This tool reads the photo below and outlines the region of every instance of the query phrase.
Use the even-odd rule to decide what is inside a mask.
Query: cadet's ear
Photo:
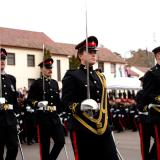
[[[80,60],[82,56],[82,54],[79,54],[78,57]]]
[[[79,53],[78,52],[77,57],[79,60],[80,62],[81,60],[81,56],[82,58],[83,53]]]

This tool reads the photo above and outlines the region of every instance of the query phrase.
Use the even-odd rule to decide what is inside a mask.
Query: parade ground
[[[114,135],[116,142],[117,147],[121,154],[123,158],[123,160],[141,160],[140,149],[140,144],[139,135],[138,131],[134,132],[133,132],[129,130],[122,132],[118,133],[114,133]],[[22,144],[22,146],[24,154],[24,159],[27,160],[40,160],[39,155],[39,148],[38,144],[29,145],[25,144]],[[69,137],[66,137],[66,145],[64,149],[61,152],[58,158],[58,160],[67,160],[66,154],[64,153],[67,152],[68,156],[68,160],[74,160],[73,152],[71,144]],[[20,150],[18,154],[17,160],[22,160],[22,158],[20,152]],[[65,151],[65,148],[67,150]],[[53,142],[52,143],[53,145]]]

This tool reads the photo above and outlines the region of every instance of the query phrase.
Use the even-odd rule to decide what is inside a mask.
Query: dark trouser
[[[71,139],[75,157],[75,160],[118,160],[117,153],[114,141],[110,130],[104,131],[106,132],[102,135],[96,135],[90,131],[88,130],[74,130],[76,131],[71,131]]]
[[[16,158],[18,151],[18,142],[17,131],[17,127],[15,126],[0,126],[0,160],[4,160],[3,156],[4,154],[4,147],[5,145],[7,149],[6,156],[5,160],[16,160]]]
[[[158,160],[160,160],[160,123],[156,123],[158,124],[154,124],[154,128],[155,138],[155,144],[156,156]]]
[[[35,127],[36,129],[36,123],[35,119],[27,119],[26,122],[27,138],[27,142],[28,144],[32,143],[33,140],[36,140],[36,134],[35,129],[36,131]]]
[[[41,147],[42,155],[42,160],[56,160],[60,152],[63,147],[65,142],[64,135],[64,131],[61,124],[54,124],[54,126],[51,122],[46,124],[41,124],[39,125],[40,133],[40,142],[42,149]],[[54,145],[50,152],[50,138],[52,138],[54,142]]]
[[[151,146],[151,137],[154,138],[154,128],[152,124],[150,123],[140,122],[139,125],[140,142],[141,146],[141,150],[142,160],[150,160],[155,158],[156,157],[155,148],[155,143],[154,143],[151,148],[150,144]]]
[[[154,145],[154,149],[152,150],[155,155],[156,156],[154,156],[156,160],[160,160],[160,108],[151,108],[149,114],[150,112],[150,114],[152,125],[154,129],[154,138],[155,142]]]

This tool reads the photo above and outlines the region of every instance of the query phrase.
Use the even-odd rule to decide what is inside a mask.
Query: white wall
[[[6,51],[10,53],[15,53],[15,65],[6,65],[6,69],[5,69],[8,74],[11,74],[15,76],[17,81],[17,89],[26,86],[24,87],[28,88],[28,79],[37,79],[40,75],[40,69],[38,65],[43,59],[43,55],[41,51],[28,49],[24,49],[8,48],[5,47]],[[52,77],[56,80],[57,80],[57,60],[60,60],[61,62],[61,77],[62,79],[66,71],[69,67],[69,61],[67,57],[62,56],[58,56],[52,56],[53,60],[54,59],[53,69],[53,73]],[[28,67],[27,64],[27,54],[34,55],[35,55],[35,67]],[[58,83],[61,85],[61,82]]]
[[[107,62],[105,62],[104,65],[104,73],[106,77],[107,80],[110,80],[114,78],[115,76],[115,74],[113,73],[111,73],[111,63]],[[122,76],[125,76],[125,64],[116,63],[116,77],[120,77],[119,69],[121,66],[122,72]]]
[[[7,65],[6,68],[6,72],[15,76],[17,80],[17,88],[21,88],[25,86],[28,90],[28,79],[37,79],[40,75],[40,69],[38,65],[43,59],[43,56],[42,51],[37,50],[14,48],[6,48],[5,46],[6,51],[10,53],[15,53],[15,61],[16,65]],[[53,77],[56,81],[57,79],[57,60],[60,60],[61,64],[61,79],[63,78],[66,72],[69,68],[69,57],[65,56],[53,55],[52,57],[54,61],[53,66],[53,70],[52,79]],[[111,64],[107,62],[105,62],[104,65],[104,73],[106,77],[107,80],[110,80],[114,78],[114,74],[112,73],[111,72]],[[35,55],[35,67],[28,67],[27,64],[27,54]],[[117,62],[116,67],[116,71],[118,74],[119,70],[120,65],[121,66],[123,71],[124,69],[124,64],[118,64]],[[98,69],[98,63],[97,63],[93,66],[95,70],[97,67]],[[62,86],[62,85],[61,81],[58,81],[60,89]]]
[[[61,66],[61,78],[62,80],[66,72],[69,68],[69,59],[66,55],[66,57],[62,56],[53,56],[52,58],[54,59],[53,68],[53,72],[52,76],[55,80],[59,79],[57,77],[57,60],[60,60]],[[62,86],[62,82],[60,81],[58,81],[59,87],[60,89]]]
[[[6,48],[7,52],[11,53],[15,53],[15,65],[7,65],[6,68],[6,72],[15,76],[17,81],[17,88],[26,87],[28,87],[28,78],[32,79],[36,79],[40,74],[38,65],[42,58],[42,55],[40,51],[27,49],[22,49],[10,48]],[[35,55],[35,67],[28,67],[27,64],[27,54],[34,55]]]

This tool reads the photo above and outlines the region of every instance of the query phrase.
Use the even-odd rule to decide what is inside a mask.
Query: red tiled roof
[[[15,29],[7,28],[0,27],[0,45],[5,46],[20,47],[25,48],[38,49],[42,49],[44,44],[46,48],[50,50],[50,52],[54,54],[58,54],[68,56],[76,55],[77,53],[77,51],[75,49],[75,45],[73,44],[61,43],[57,43],[52,40],[46,35],[42,32],[38,32]],[[125,61],[120,57],[106,48],[101,48],[98,48],[99,50],[97,54],[98,56],[98,60],[101,61],[106,62],[121,63],[125,63]]]
[[[151,68],[143,67],[135,66],[136,68],[145,73]]]
[[[99,49],[98,54],[98,60],[101,61],[109,62],[116,63],[121,63],[125,64],[125,61],[120,57],[116,54],[114,53],[110,50],[106,48],[97,48]]]
[[[130,69],[128,66],[126,69],[126,72],[127,76],[132,77],[139,77],[139,74],[138,74]]]
[[[69,56],[75,55],[76,57],[77,53],[77,50],[75,50],[75,45],[73,44],[64,43],[56,42],[57,47],[58,47],[65,51],[65,53]]]
[[[38,32],[15,29],[7,28],[0,27],[0,42],[2,46],[23,47],[22,48],[40,49],[43,49],[43,43],[45,47],[50,50],[51,53],[56,54],[66,54],[62,52],[61,49],[58,48],[53,40],[52,40],[46,35],[42,32]]]

